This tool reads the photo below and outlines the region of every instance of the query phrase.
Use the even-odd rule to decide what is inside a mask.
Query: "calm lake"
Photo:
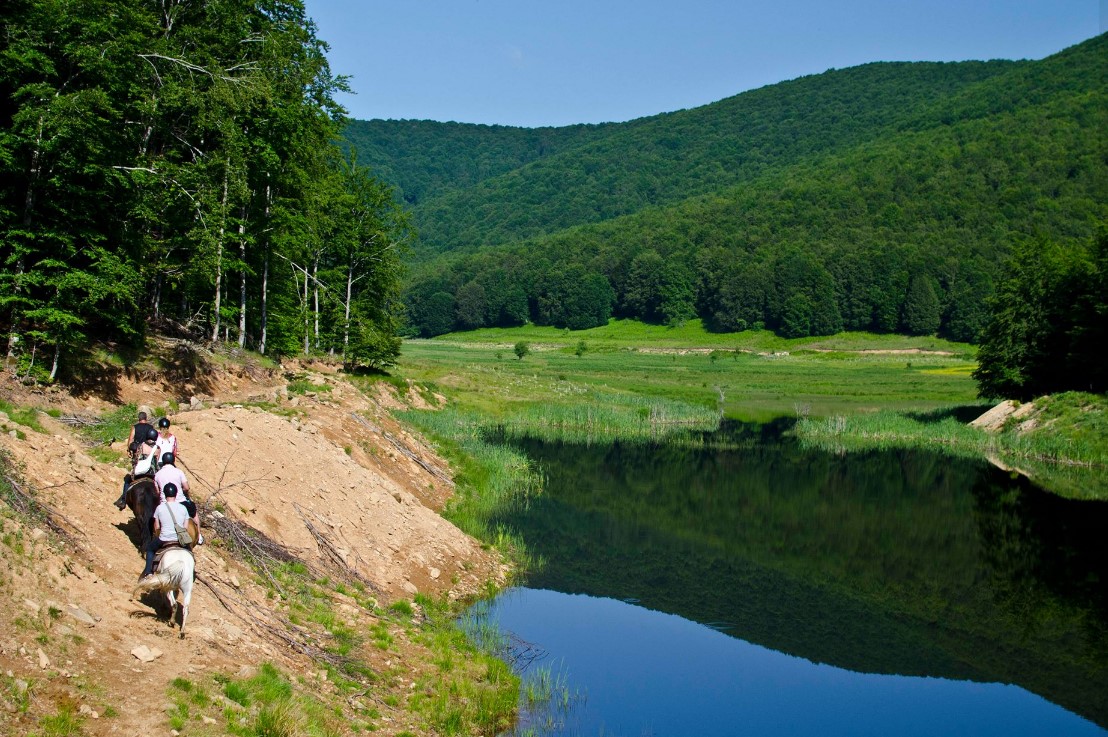
[[[553,714],[565,727],[544,734],[624,736],[843,735],[1105,735],[1108,715],[1108,504],[1064,500],[989,466],[922,452],[879,452],[841,456],[801,449],[778,425],[728,425],[719,432],[664,445],[573,445],[530,441],[514,442],[546,473],[547,491],[525,511],[500,520],[520,533],[543,564],[522,587],[505,592],[488,607],[488,616],[542,656],[528,669],[550,668],[576,697]]]

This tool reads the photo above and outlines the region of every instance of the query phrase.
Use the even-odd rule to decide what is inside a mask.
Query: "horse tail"
[[[132,594],[132,598],[137,598],[142,593],[155,590],[164,591],[171,591],[183,589],[191,590],[195,569],[195,562],[191,553],[186,550],[172,550],[165,553],[158,573],[146,576],[140,580]]]

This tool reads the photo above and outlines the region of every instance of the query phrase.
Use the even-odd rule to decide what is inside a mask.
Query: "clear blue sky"
[[[751,89],[808,74],[875,61],[892,61],[1042,58],[1105,31],[1106,0],[682,0],[305,0],[308,14],[317,22],[319,37],[331,44],[330,62],[334,73],[350,75],[356,95],[339,97],[353,117],[450,121],[538,127],[625,120],[702,105]]]

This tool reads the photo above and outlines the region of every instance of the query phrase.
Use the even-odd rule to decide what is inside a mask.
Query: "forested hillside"
[[[26,378],[53,378],[77,364],[94,341],[122,342],[140,350],[150,320],[190,336],[232,342],[270,353],[331,349],[352,363],[387,364],[396,354],[400,255],[406,239],[406,218],[387,187],[342,155],[334,143],[346,120],[332,96],[345,86],[328,68],[325,43],[316,37],[301,0],[228,0],[220,3],[72,2],[14,0],[0,4],[0,244],[0,327],[6,336],[7,364]]]
[[[899,129],[916,124],[920,111],[944,96],[1012,68],[1013,62],[971,62],[959,64],[873,64],[807,77],[745,93],[710,105],[623,124],[603,137],[465,190],[446,193],[414,209],[415,221],[425,245],[433,251],[501,244],[589,222],[597,222],[749,181],[766,172],[887,136]]]
[[[534,322],[576,328],[598,325],[613,315],[666,323],[700,316],[713,330],[771,329],[790,338],[849,329],[934,334],[973,342],[985,324],[986,304],[1007,254],[1019,243],[1050,242],[1084,251],[1090,247],[1098,224],[1108,221],[1108,173],[1102,135],[1108,127],[1108,97],[1103,69],[1108,43],[1103,35],[1041,61],[952,64],[872,64],[763,88],[707,107],[656,117],[478,184],[421,202],[414,211],[423,245],[406,298],[413,332],[427,336],[452,329]]]
[[[577,147],[617,131],[620,125],[580,125],[557,128],[525,128],[407,120],[352,120],[342,134],[366,161],[373,162],[375,174],[393,185],[406,203],[416,205],[454,190],[464,189],[537,160]]]

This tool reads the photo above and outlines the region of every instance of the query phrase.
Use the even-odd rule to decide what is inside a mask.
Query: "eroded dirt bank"
[[[66,417],[93,417],[112,405],[93,395],[78,398],[57,389],[42,392],[24,387],[5,374],[0,395],[15,405],[60,409],[62,418],[37,415],[45,433],[5,422],[0,447],[19,468],[25,490],[43,500],[72,542],[68,548],[40,525],[24,525],[3,509],[0,584],[0,734],[23,734],[36,728],[36,719],[66,700],[80,710],[85,735],[169,735],[164,704],[169,681],[213,672],[240,673],[270,661],[329,690],[311,657],[313,636],[290,625],[274,604],[272,587],[255,574],[242,550],[218,530],[258,531],[322,576],[362,583],[380,606],[421,593],[433,597],[465,598],[507,573],[498,558],[437,514],[453,491],[446,464],[389,416],[386,406],[404,400],[384,384],[368,397],[327,366],[290,364],[277,371],[207,369],[202,382],[168,383],[159,376],[122,377],[114,384],[113,401],[151,406],[157,416],[168,413],[179,440],[181,464],[205,517],[207,543],[196,550],[198,576],[184,642],[146,600],[129,598],[142,564],[130,511],[118,512],[111,503],[119,492],[123,463],[98,462]],[[386,650],[365,646],[359,654],[381,678],[379,688],[402,694],[413,686],[426,660],[422,647],[394,628],[395,644]],[[378,699],[377,734],[427,733],[404,707],[403,698]],[[349,626],[367,629],[381,621],[354,599],[336,593],[336,609]],[[286,391],[289,376],[316,385],[292,396]],[[162,653],[148,663],[133,654],[143,648]],[[28,688],[34,697],[25,712],[19,706]],[[123,438],[112,446],[122,454]],[[174,412],[165,403],[180,402]]]

